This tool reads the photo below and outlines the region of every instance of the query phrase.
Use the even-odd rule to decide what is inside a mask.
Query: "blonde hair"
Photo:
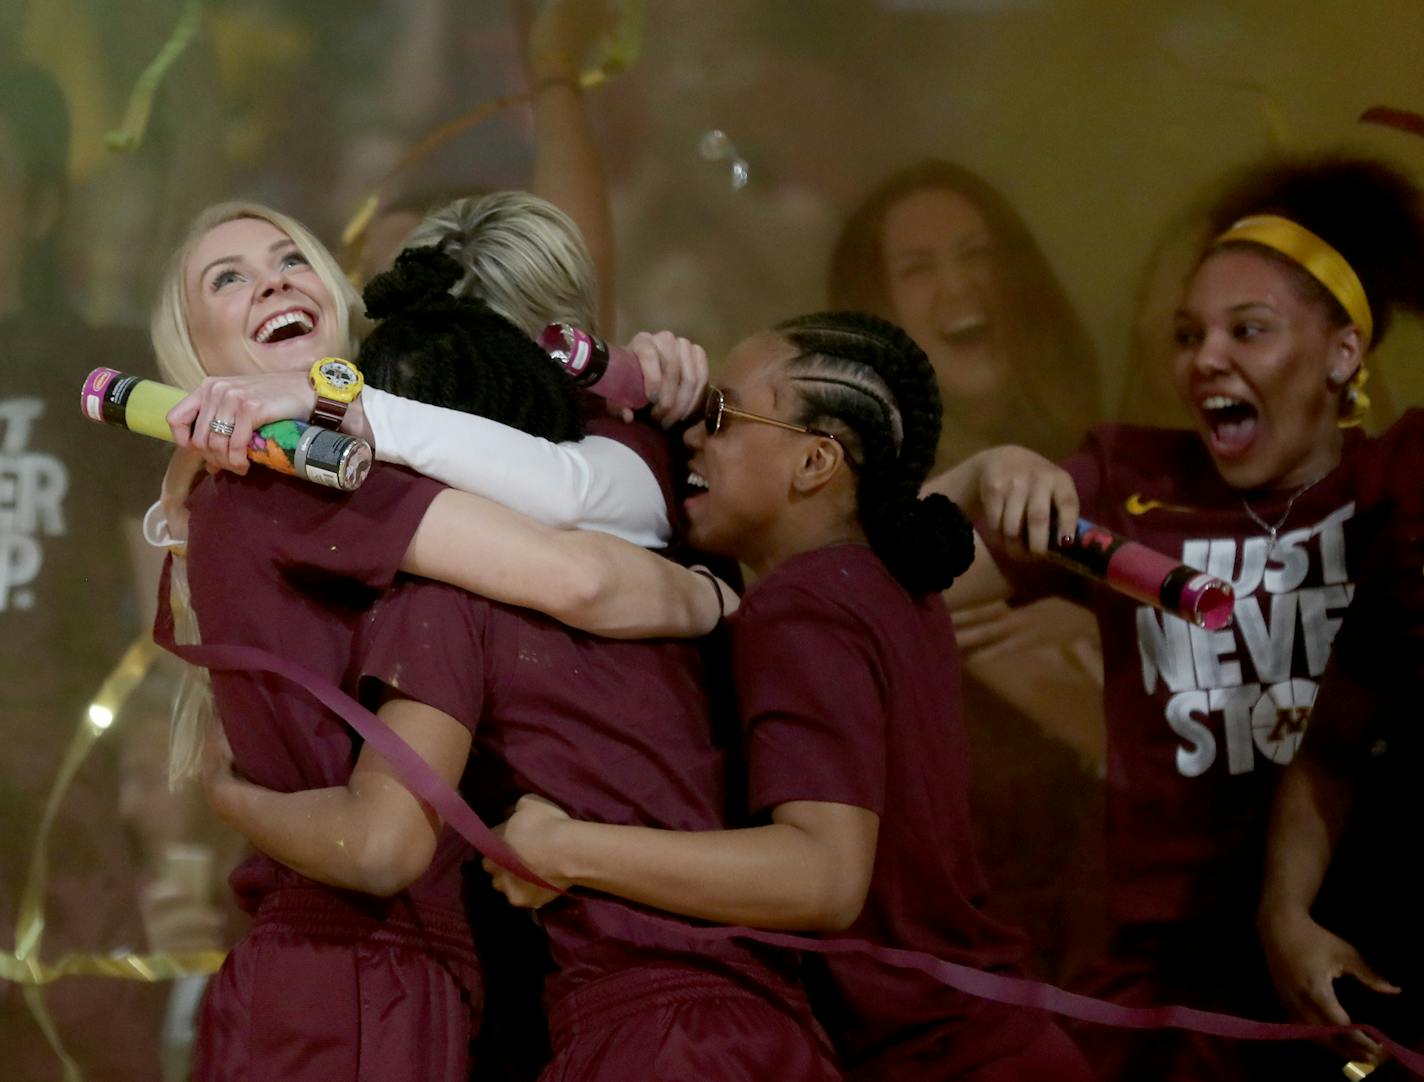
[[[458,260],[465,275],[452,291],[458,296],[478,298],[535,338],[549,323],[564,322],[595,331],[598,306],[597,278],[590,253],[574,221],[552,203],[524,191],[503,191],[479,197],[461,198],[429,214],[407,239],[406,247],[436,247]]]
[[[267,222],[291,238],[332,296],[338,322],[347,328],[347,338],[341,349],[344,356],[350,356],[369,326],[359,294],[343,274],[334,257],[306,227],[289,216],[258,203],[235,201],[210,206],[195,218],[181,244],[166,264],[150,321],[150,333],[160,371],[167,381],[186,390],[196,387],[208,375],[193,344],[188,323],[186,267],[194,247],[211,230],[232,220],[253,219]]]
[[[167,381],[185,389],[194,388],[208,375],[193,343],[188,323],[186,267],[194,247],[209,231],[229,221],[249,218],[268,222],[291,238],[332,295],[338,324],[346,326],[346,340],[340,349],[349,357],[369,325],[360,296],[344,276],[332,255],[310,231],[289,216],[257,203],[229,202],[208,207],[195,218],[185,237],[165,267],[150,322],[150,334],[160,370]],[[177,688],[170,734],[169,773],[170,785],[200,774],[203,746],[209,728],[217,719],[207,670],[186,664]],[[202,640],[192,602],[185,557],[175,551],[170,577],[169,603],[173,610],[175,637],[180,644],[195,644]]]

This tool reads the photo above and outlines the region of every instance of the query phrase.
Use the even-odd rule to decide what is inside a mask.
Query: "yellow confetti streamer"
[[[52,963],[45,963],[33,958],[20,959],[13,952],[0,952],[0,979],[19,984],[34,986],[49,984],[62,978],[81,976],[117,979],[154,983],[191,976],[212,974],[219,969],[226,954],[220,949],[188,952],[109,955],[77,954],[66,955]]]
[[[592,88],[625,71],[633,65],[641,52],[644,35],[646,8],[646,0],[624,0],[618,21],[599,46],[596,54],[599,58],[591,69],[581,75],[580,82],[584,88]]]
[[[1263,82],[1249,78],[1234,78],[1218,76],[1199,69],[1195,62],[1189,62],[1170,49],[1162,49],[1163,54],[1173,65],[1191,77],[1225,88],[1246,92],[1256,98],[1273,149],[1279,153],[1288,152],[1294,143],[1294,136],[1280,97]]]
[[[91,7],[82,0],[46,0],[27,4],[20,25],[19,44],[20,56],[48,71],[62,87],[69,108],[71,131],[69,158],[69,178],[72,184],[79,184],[106,155],[102,136],[112,121],[110,96],[105,84],[102,37]]]
[[[121,127],[105,135],[105,144],[115,152],[132,152],[138,148],[146,131],[156,93],[169,70],[191,43],[202,24],[206,0],[187,0],[170,36],[154,59],[139,77],[131,94]]]
[[[343,247],[349,248],[358,243],[374,218],[379,206],[379,193],[372,193],[348,223],[342,233],[341,240]]]
[[[486,100],[460,116],[436,128],[420,139],[395,162],[374,186],[344,227],[342,233],[342,265],[357,286],[357,271],[367,229],[379,211],[385,188],[398,174],[443,145],[506,108],[532,100],[541,87],[537,85],[527,90]],[[645,0],[623,0],[616,24],[594,50],[596,62],[579,76],[579,86],[585,90],[597,87],[633,65],[642,49],[646,10]]]
[[[39,985],[45,983],[46,967],[38,960],[46,923],[44,905],[48,884],[50,834],[59,810],[77,772],[98,740],[110,730],[126,701],[148,673],[160,650],[145,634],[134,641],[103,681],[65,752],[44,806],[19,903],[15,934],[15,951],[0,954],[0,976],[20,983],[27,1006],[63,1066],[65,1082],[81,1082],[82,1074],[65,1049],[43,1000]]]

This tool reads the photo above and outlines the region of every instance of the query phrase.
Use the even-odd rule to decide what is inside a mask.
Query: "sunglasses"
[[[722,429],[726,418],[732,418],[760,423],[802,434],[808,434],[831,439],[840,444],[840,440],[830,432],[739,409],[726,404],[724,393],[718,387],[708,384],[702,421],[708,436],[716,436]]]

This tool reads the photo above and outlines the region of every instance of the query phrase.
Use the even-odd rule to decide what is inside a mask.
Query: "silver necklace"
[[[1312,488],[1322,479],[1323,475],[1310,480],[1300,487],[1288,498],[1283,512],[1275,523],[1268,523],[1254,510],[1245,496],[1241,497],[1243,506],[1248,515],[1266,534],[1268,538],[1267,556],[1273,555],[1277,544],[1279,531],[1285,524],[1299,498]]]

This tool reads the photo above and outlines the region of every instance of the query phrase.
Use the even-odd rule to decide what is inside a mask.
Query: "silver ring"
[[[235,426],[235,422],[223,421],[215,419],[210,422],[209,428],[213,432],[222,436],[229,437],[233,434]]]

